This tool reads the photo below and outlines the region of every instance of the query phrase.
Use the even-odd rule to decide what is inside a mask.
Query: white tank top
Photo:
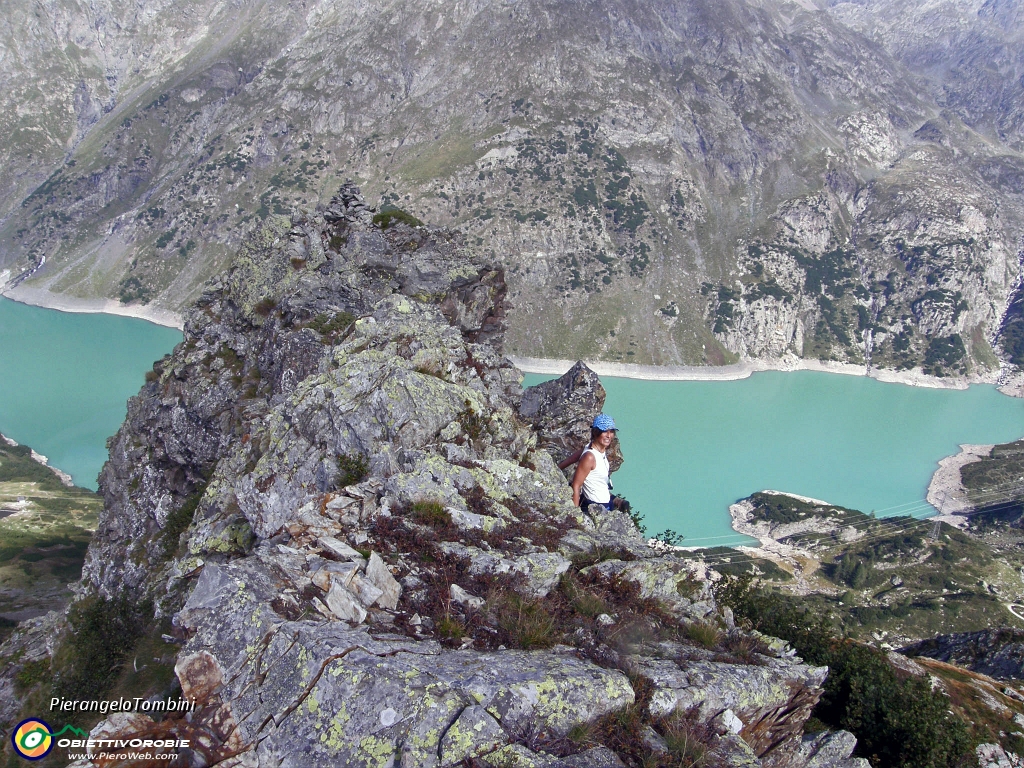
[[[591,453],[596,458],[596,467],[585,477],[580,494],[593,502],[602,503],[608,503],[611,497],[608,485],[609,475],[609,464],[606,454],[588,446],[581,456]]]

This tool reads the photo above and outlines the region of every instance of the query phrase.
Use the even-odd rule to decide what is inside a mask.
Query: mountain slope
[[[592,356],[634,362],[725,362],[740,356],[804,355],[954,374],[995,366],[992,350],[1018,277],[1018,234],[1024,214],[1023,162],[1015,144],[968,111],[958,116],[915,71],[925,65],[904,50],[902,27],[876,40],[857,30],[872,14],[786,2],[475,2],[443,7],[392,2],[325,2],[285,10],[259,2],[198,8],[197,22],[151,55],[142,53],[83,140],[67,125],[62,132],[71,157],[23,201],[14,192],[0,208],[10,212],[0,233],[0,260],[26,299],[40,289],[82,297],[111,297],[178,309],[219,269],[250,227],[297,204],[312,206],[345,175],[362,179],[370,200],[463,229],[472,247],[506,266],[513,305],[509,345],[511,353],[562,357]],[[159,38],[163,17],[141,15],[131,28],[133,41]],[[961,89],[989,46],[1003,43],[983,38],[960,67]],[[46,45],[25,51],[30,61],[44,61]],[[983,20],[981,11],[959,4],[953,11]],[[223,40],[209,30],[239,29]]]

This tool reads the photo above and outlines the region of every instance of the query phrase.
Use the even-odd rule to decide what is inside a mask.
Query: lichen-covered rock
[[[792,768],[869,768],[870,762],[864,758],[851,757],[857,742],[856,737],[846,731],[838,731],[815,734],[809,734],[803,738],[797,752],[792,759]]]
[[[622,580],[637,586],[640,598],[654,598],[678,614],[693,619],[701,619],[715,611],[715,606],[709,583],[696,581],[688,563],[674,558],[652,558],[637,561],[608,560],[584,569],[581,573],[586,576],[596,576],[608,581]]]
[[[737,734],[729,732],[722,736],[718,741],[713,752],[716,763],[721,768],[762,768],[762,763],[748,744]]]
[[[534,752],[519,744],[510,744],[484,757],[482,762],[490,768],[553,768],[556,760],[551,756]]]
[[[509,736],[494,717],[483,706],[475,705],[466,708],[452,724],[442,738],[440,744],[440,768],[459,765],[465,760],[494,750],[508,742]]]
[[[189,691],[199,691],[203,675],[189,671],[202,661],[208,691],[232,703],[241,737],[270,755],[304,754],[309,764],[375,766],[374,760],[400,759],[410,765],[435,765],[444,736],[468,707],[479,706],[509,734],[537,732],[563,737],[571,728],[628,705],[635,696],[625,675],[566,654],[514,651],[494,652],[446,651],[434,643],[413,641],[397,636],[373,636],[363,627],[353,629],[341,622],[284,621],[265,607],[270,581],[253,577],[252,569],[233,566],[207,568],[177,620],[194,635],[185,649],[191,660],[180,673],[189,679]],[[212,602],[215,594],[227,602]],[[498,736],[492,728],[487,738]]]
[[[478,548],[455,543],[446,543],[441,546],[442,550],[468,560],[469,573],[477,575],[491,575],[514,574],[524,578],[520,588],[523,593],[537,597],[543,597],[547,595],[571,565],[570,561],[558,553],[538,552],[519,556],[507,557],[500,553],[484,551]]]
[[[613,751],[605,747],[596,747],[552,762],[550,768],[625,768],[625,764]]]

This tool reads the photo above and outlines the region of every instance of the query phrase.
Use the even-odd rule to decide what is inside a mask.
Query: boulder
[[[562,377],[547,381],[524,390],[519,408],[519,414],[536,428],[539,436],[538,445],[551,453],[556,461],[560,461],[586,445],[590,438],[590,428],[595,416],[603,410],[606,393],[597,375],[581,361],[577,361]],[[610,471],[614,472],[622,466],[623,457],[616,441],[609,452]]]
[[[857,743],[856,736],[846,731],[839,731],[805,735],[797,751],[792,760],[793,768],[870,768],[870,762],[864,758],[851,757]]]

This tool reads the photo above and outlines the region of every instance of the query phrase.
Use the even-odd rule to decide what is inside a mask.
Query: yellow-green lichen
[[[333,751],[338,752],[350,742],[346,739],[345,727],[351,719],[346,706],[345,702],[342,702],[338,710],[332,718],[329,727],[320,737],[320,741]]]
[[[391,741],[369,734],[358,742],[359,756],[367,767],[384,768],[391,763],[396,750],[396,745]]]

